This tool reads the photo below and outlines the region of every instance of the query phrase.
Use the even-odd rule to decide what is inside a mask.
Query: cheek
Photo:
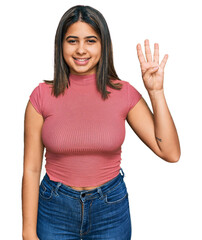
[[[99,48],[95,48],[93,51],[93,55],[98,59],[100,59],[101,53],[101,47],[97,47]]]
[[[65,48],[63,51],[63,55],[67,57],[69,57],[71,54],[71,49]]]
[[[63,50],[63,56],[65,60],[67,63],[71,63],[72,59],[72,53],[71,49],[66,48],[64,49]]]
[[[63,45],[63,49],[62,47],[63,51],[63,55],[65,56],[69,56],[73,53],[74,49],[74,48],[65,43]]]

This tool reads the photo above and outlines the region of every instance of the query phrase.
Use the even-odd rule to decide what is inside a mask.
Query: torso
[[[65,185],[72,188],[72,189],[80,191],[85,190],[91,190],[96,188],[106,183],[106,182],[102,184],[97,186],[89,187],[75,187],[67,185]],[[49,83],[47,84],[53,85],[53,83]]]
[[[67,184],[66,186],[70,187],[75,190],[81,191],[81,190],[91,190],[97,188],[97,187],[101,186],[106,183],[106,182],[102,184],[97,186],[94,186],[94,187],[73,187],[73,186],[68,186]],[[64,185],[65,185],[65,184]]]

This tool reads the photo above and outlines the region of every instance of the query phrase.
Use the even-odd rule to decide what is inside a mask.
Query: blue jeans
[[[39,189],[39,198],[37,222],[37,234],[40,240],[110,240],[130,240],[132,231],[128,194],[125,182],[124,181],[124,173],[122,167],[121,170],[123,174],[119,173],[116,177],[97,188],[89,190],[78,191],[59,182],[52,181],[46,173],[41,182]]]

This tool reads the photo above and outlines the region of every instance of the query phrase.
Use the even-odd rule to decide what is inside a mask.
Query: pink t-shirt
[[[65,95],[60,94],[58,98],[50,94],[52,85],[44,83],[39,83],[32,92],[30,96],[30,100],[37,112],[43,116],[44,122],[42,128],[42,140],[46,150],[45,156],[46,160],[45,168],[50,179],[70,186],[81,187],[97,186],[111,180],[119,174],[121,161],[121,145],[123,144],[125,136],[125,120],[130,109],[135,106],[142,96],[129,82],[121,80],[114,80],[114,82],[119,82],[124,85],[121,90],[116,90],[107,86],[107,90],[111,92],[109,99],[103,100],[96,87],[96,74],[80,75],[69,74],[70,86],[65,89]]]

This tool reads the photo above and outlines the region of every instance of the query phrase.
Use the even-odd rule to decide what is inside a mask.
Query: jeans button
[[[80,194],[83,196],[81,197],[85,197],[85,193]]]

